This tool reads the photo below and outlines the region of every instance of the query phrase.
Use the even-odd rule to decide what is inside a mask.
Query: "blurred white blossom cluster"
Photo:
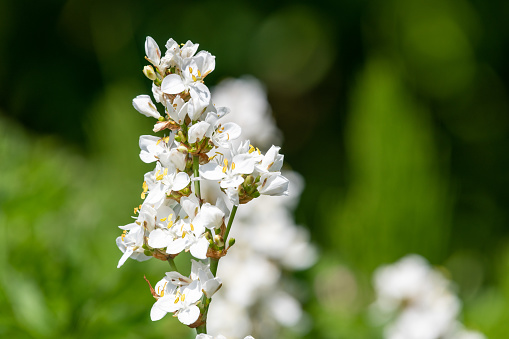
[[[384,337],[388,339],[485,339],[484,335],[478,332],[466,330],[457,319],[461,309],[461,303],[459,299],[451,289],[451,282],[443,276],[441,272],[433,268],[423,257],[416,255],[409,255],[394,264],[378,268],[374,274],[374,285],[377,297],[372,309],[374,318],[381,323],[388,322],[384,329]]]
[[[216,276],[219,260],[226,255],[236,240],[228,236],[238,207],[262,196],[279,196],[288,194],[289,179],[282,175],[283,155],[279,154],[280,147],[272,146],[264,154],[247,140],[239,140],[241,128],[238,124],[221,120],[231,111],[225,107],[217,107],[213,104],[210,92],[203,79],[215,69],[215,57],[206,51],[198,51],[198,45],[189,41],[180,45],[172,39],[167,40],[164,56],[157,43],[149,36],[145,43],[146,60],[152,64],[144,67],[143,74],[152,81],[152,92],[156,105],[149,95],[139,95],[133,101],[134,108],[144,115],[156,119],[153,131],[166,133],[158,136],[144,135],[140,137],[140,159],[146,163],[155,163],[155,168],[144,176],[141,196],[143,203],[134,209],[134,222],[121,227],[123,234],[117,238],[117,245],[123,253],[118,263],[118,267],[122,266],[128,258],[144,261],[153,257],[168,262],[171,269],[153,288],[149,283],[151,292],[156,300],[150,313],[152,320],[159,320],[170,312],[182,323],[197,330],[198,338],[211,338],[206,329],[208,312],[212,297],[225,281]],[[185,251],[193,257],[190,276],[180,273],[173,259]],[[278,218],[275,210],[264,210],[259,217]],[[206,185],[213,188],[208,196],[202,194],[201,187]],[[243,252],[243,246],[235,246],[231,253]],[[265,239],[254,239],[240,241],[254,244]],[[264,232],[278,232],[268,227]],[[216,338],[223,337],[215,332]],[[238,271],[239,276],[246,273]]]
[[[231,338],[242,336],[248,333],[255,333],[262,338],[276,338],[281,326],[298,329],[305,318],[300,302],[284,287],[292,281],[285,280],[284,285],[281,278],[284,272],[305,269],[311,266],[316,260],[317,255],[314,247],[310,244],[308,231],[294,222],[293,209],[298,203],[303,186],[303,180],[296,172],[288,171],[284,175],[290,179],[292,189],[289,197],[272,198],[262,197],[252,201],[248,209],[239,209],[232,234],[236,240],[236,248],[224,258],[218,271],[224,283],[222,290],[216,295],[212,304],[209,319],[209,328],[211,333],[221,333]],[[226,79],[213,88],[212,93],[217,103],[231,107],[232,113],[229,117],[230,121],[245,127],[254,143],[267,146],[282,138],[272,117],[265,89],[257,79],[248,76],[237,79]],[[214,195],[211,189],[208,194]]]

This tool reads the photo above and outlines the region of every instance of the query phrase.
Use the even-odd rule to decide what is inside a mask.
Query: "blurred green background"
[[[188,38],[216,56],[217,68],[206,80],[210,87],[224,78],[252,74],[265,82],[276,120],[285,137],[282,151],[289,166],[304,176],[307,185],[296,213],[296,221],[308,227],[322,255],[314,268],[295,276],[308,286],[305,308],[314,321],[307,338],[378,338],[381,330],[370,325],[365,309],[373,300],[370,277],[376,266],[395,261],[408,253],[419,253],[443,270],[453,280],[464,305],[462,322],[469,328],[483,332],[489,338],[506,338],[509,331],[509,119],[508,87],[509,83],[509,2],[470,0],[407,0],[223,1],[153,2],[74,0],[21,1],[1,0],[0,5],[0,289],[0,338],[177,338],[189,336],[189,331],[172,318],[152,323],[148,315],[153,302],[142,275],[156,282],[168,266],[163,262],[134,263],[115,269],[120,253],[114,241],[120,233],[116,226],[128,223],[141,189],[141,176],[152,167],[138,160],[138,135],[150,133],[153,123],[136,112],[130,102],[137,94],[150,94],[150,83],[142,75],[145,36],[150,35],[162,46],[169,37],[184,43]],[[279,337],[292,338],[297,335],[289,329]]]

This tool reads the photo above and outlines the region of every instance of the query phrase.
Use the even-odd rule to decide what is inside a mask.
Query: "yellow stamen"
[[[201,77],[201,73],[199,69],[197,72],[197,73],[199,77]]]
[[[148,186],[146,182],[147,181],[144,181],[142,186],[143,190],[143,192],[147,192],[148,190]],[[141,206],[140,204],[140,208],[141,210]]]
[[[121,236],[121,240],[124,241],[125,235],[126,237],[127,232],[128,231],[124,230]]]
[[[142,192],[141,195],[141,199],[145,199],[145,192]]]
[[[159,144],[163,139],[162,138],[160,139],[156,142],[156,145],[160,145]]]
[[[197,79],[195,75],[194,75],[192,75],[193,82],[194,80],[196,83]]]
[[[231,167],[232,170],[236,169],[235,168],[235,164],[236,163],[232,162]]]
[[[168,168],[165,168],[163,172],[163,174],[165,177],[168,173]]]
[[[134,210],[134,214],[137,214],[139,211],[138,207],[135,207]]]
[[[159,169],[156,173],[156,180],[162,180],[164,176],[165,175],[161,175],[160,172],[160,171]]]
[[[178,295],[174,302],[174,304],[177,304],[179,301],[179,297]]]
[[[163,222],[167,220],[166,216],[165,218],[160,219],[160,221],[164,221]]]
[[[182,294],[181,297],[181,301],[184,302],[185,298],[185,294]]]
[[[250,149],[249,149],[248,153],[250,153],[250,154],[255,151],[255,150],[254,146],[250,145]]]
[[[193,71],[191,67],[189,67],[189,72],[192,73]]]
[[[190,224],[191,230],[194,231],[194,227],[193,224]]]
[[[164,139],[165,143],[169,143],[169,136],[166,136]]]

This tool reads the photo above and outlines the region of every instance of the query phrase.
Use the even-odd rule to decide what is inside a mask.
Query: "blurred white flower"
[[[243,138],[249,140],[255,145],[266,149],[272,144],[280,144],[282,140],[281,132],[278,129],[272,116],[271,109],[267,99],[267,94],[264,85],[258,80],[251,76],[245,76],[238,79],[225,79],[212,89],[212,94],[214,97],[214,102],[219,106],[226,106],[230,108],[232,113],[223,119],[223,121],[235,122],[242,128],[243,134]]]
[[[384,337],[388,339],[447,339],[472,338],[484,338],[481,333],[464,331],[456,320],[461,310],[461,303],[459,299],[451,290],[451,283],[437,270],[430,266],[425,259],[417,255],[408,255],[392,265],[383,266],[377,269],[374,274],[374,285],[377,297],[372,309],[375,317],[383,318],[384,315],[391,315],[396,317],[384,328]]]

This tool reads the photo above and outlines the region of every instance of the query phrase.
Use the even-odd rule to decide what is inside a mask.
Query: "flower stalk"
[[[215,107],[204,79],[215,67],[215,57],[205,50],[197,53],[198,45],[189,41],[180,45],[170,38],[166,44],[167,51],[163,56],[157,44],[151,37],[147,37],[145,44],[146,60],[152,64],[145,67],[143,72],[152,82],[152,92],[156,103],[163,105],[163,116],[149,95],[140,95],[133,99],[133,107],[143,115],[156,119],[153,131],[167,133],[162,136],[145,135],[140,137],[140,157],[143,162],[156,164],[155,169],[145,174],[141,196],[143,203],[135,208],[135,222],[119,227],[124,231],[117,239],[117,245],[123,253],[117,267],[122,266],[128,258],[143,261],[153,258],[168,261],[171,271],[150,290],[156,300],[150,312],[151,319],[157,321],[170,312],[183,324],[196,329],[198,334],[206,334],[206,324],[210,302],[214,294],[223,284],[217,273],[219,260],[235,241],[228,238],[239,204],[244,204],[262,195],[287,195],[289,182],[280,172],[284,156],[279,154],[279,147],[272,146],[265,155],[247,141],[233,144],[241,135],[241,128],[235,123],[223,123],[219,120],[230,111],[225,107]],[[178,272],[174,258],[182,252],[189,252],[197,261],[192,259],[191,275],[187,277]],[[212,202],[202,199],[200,180],[206,180],[219,185],[220,193]],[[225,229],[225,216],[229,214],[228,224]],[[194,180],[194,192],[190,189]],[[228,211],[228,205],[234,206]]]

